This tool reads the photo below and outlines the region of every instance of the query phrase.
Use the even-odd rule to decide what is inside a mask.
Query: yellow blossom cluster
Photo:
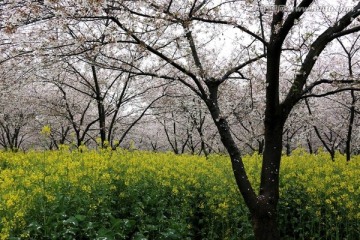
[[[25,239],[31,232],[26,229],[37,224],[43,228],[52,220],[52,212],[59,211],[59,216],[72,214],[82,220],[86,216],[94,221],[116,202],[124,207],[129,206],[137,218],[147,211],[161,212],[157,219],[160,223],[171,216],[177,216],[183,218],[185,229],[194,229],[197,223],[193,219],[200,218],[203,225],[216,226],[216,231],[207,230],[209,239],[226,239],[235,234],[233,230],[251,229],[246,208],[236,186],[228,157],[220,155],[213,155],[208,158],[190,155],[177,155],[170,153],[153,153],[141,151],[109,150],[90,150],[83,148],[79,151],[70,151],[65,146],[58,151],[54,151],[18,153],[0,152],[0,240],[19,236]],[[347,231],[360,225],[355,222],[360,222],[360,187],[358,182],[360,174],[360,157],[355,156],[350,162],[346,162],[344,156],[338,154],[333,163],[326,153],[320,152],[316,155],[311,155],[301,150],[296,150],[292,156],[283,156],[281,168],[281,185],[280,218],[288,214],[294,214],[293,207],[298,205],[301,218],[297,223],[280,221],[284,226],[289,227],[313,221],[314,231],[322,226],[315,224],[314,219],[319,221],[327,220],[331,228],[340,228],[339,222],[346,222]],[[251,182],[258,190],[261,167],[261,155],[244,156],[244,161]],[[220,235],[218,228],[224,229]],[[177,213],[177,207],[181,208]]]

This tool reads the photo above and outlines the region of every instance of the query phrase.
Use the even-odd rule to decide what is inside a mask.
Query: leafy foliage
[[[82,152],[69,150],[65,146],[59,151],[18,153],[0,152],[0,198],[0,239],[239,239],[253,239],[248,211],[237,189],[233,176],[229,174],[231,168],[228,156],[212,155],[207,159],[203,157],[168,153],[151,153],[138,151],[108,150],[91,151],[83,148]],[[356,182],[360,172],[359,158],[347,163],[342,155],[338,155],[335,162],[330,161],[329,156],[321,152],[317,155],[310,155],[298,149],[292,157],[284,157],[283,172],[281,182],[281,200],[279,204],[279,223],[284,239],[356,239],[360,237],[359,229],[360,211],[360,190]],[[252,182],[257,186],[262,156],[255,154],[244,158]]]

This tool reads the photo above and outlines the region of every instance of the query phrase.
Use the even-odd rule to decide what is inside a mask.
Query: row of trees
[[[91,147],[109,145],[114,148],[131,146],[137,148],[158,151],[172,151],[176,153],[208,154],[214,152],[224,152],[218,133],[212,124],[209,112],[199,98],[190,92],[184,92],[182,86],[159,80],[152,86],[149,82],[155,81],[145,76],[138,76],[116,70],[87,66],[87,62],[73,66],[68,63],[55,64],[56,71],[60,71],[60,75],[52,76],[52,68],[37,69],[33,80],[4,88],[1,98],[0,145],[5,149],[16,151],[20,149],[39,148],[58,149],[60,144],[87,145]],[[320,148],[326,149],[333,158],[337,150],[350,155],[359,153],[360,124],[358,115],[359,111],[358,93],[352,89],[335,95],[303,100],[290,115],[283,132],[283,147],[287,155],[294,149],[301,146],[311,152],[315,152]],[[264,98],[258,90],[263,86],[258,86],[250,78],[248,85],[237,86],[236,82],[229,83],[222,91],[229,104],[227,117],[235,140],[244,152],[264,152]],[[45,138],[41,133],[41,129],[45,126],[51,127],[51,134]],[[16,81],[13,75],[3,80]]]
[[[279,196],[279,175],[282,150],[289,154],[294,147],[305,146],[312,152],[322,146],[333,155],[339,149],[349,155],[359,151],[358,91],[359,87],[359,27],[360,1],[274,0],[229,1],[193,0],[182,1],[164,0],[97,0],[72,1],[20,0],[1,2],[1,57],[0,61],[1,81],[1,145],[5,148],[33,147],[39,145],[37,133],[44,126],[51,126],[50,140],[46,142],[46,147],[55,148],[63,143],[72,142],[77,146],[83,144],[103,146],[109,144],[114,148],[128,145],[131,140],[139,147],[160,150],[170,149],[176,153],[189,152],[205,155],[217,151],[227,151],[230,156],[236,182],[252,216],[254,232],[257,239],[280,239],[276,219]],[[249,181],[242,160],[243,151],[258,151],[263,153],[260,190],[257,194]]]

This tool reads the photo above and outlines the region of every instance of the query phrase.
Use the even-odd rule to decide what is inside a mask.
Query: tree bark
[[[264,148],[264,139],[258,140],[260,139],[257,140],[258,144],[258,152],[259,154],[263,154]]]
[[[306,139],[309,153],[312,154],[314,153],[314,150],[313,149],[311,140],[308,138]]]
[[[265,215],[254,215],[256,216],[252,216],[252,223],[255,236],[255,240],[279,240],[280,238],[280,233],[279,235],[277,220],[275,216],[270,217]]]
[[[263,155],[263,166],[261,176],[261,189],[257,197],[247,177],[242,160],[240,151],[233,139],[227,121],[220,114],[217,101],[217,86],[210,86],[210,99],[207,104],[213,119],[218,130],[223,144],[227,150],[231,159],[233,171],[237,185],[250,211],[254,233],[257,240],[276,240],[280,239],[280,234],[277,221],[277,205],[279,197],[279,171],[282,147],[283,120],[278,118],[273,118],[273,113],[267,115],[268,119],[265,123],[266,128],[265,133],[265,147]]]
[[[104,147],[104,143],[106,139],[106,130],[105,125],[106,119],[105,106],[104,108],[103,98],[101,95],[101,91],[96,71],[95,66],[91,66],[93,76],[95,93],[95,98],[97,103],[99,122],[99,130],[101,141],[101,145],[102,149]]]
[[[221,140],[229,155],[231,160],[233,173],[239,190],[242,195],[247,206],[252,214],[256,212],[257,206],[257,198],[246,173],[244,165],[241,157],[241,153],[233,138],[227,121],[220,113],[218,102],[218,89],[219,85],[215,82],[209,82],[207,83],[210,94],[209,99],[204,99],[208,108],[212,118],[218,130]]]
[[[346,144],[346,160],[349,161],[350,161],[351,157],[351,148],[352,132],[355,116],[355,104],[356,100],[354,90],[351,90],[352,102],[350,109],[350,117],[349,121],[347,137]]]
[[[263,161],[261,175],[261,182],[259,194],[257,198],[257,211],[252,214],[252,221],[255,237],[255,239],[260,240],[280,239],[280,234],[277,221],[277,206],[279,198],[279,178],[280,164],[282,149],[282,141],[283,121],[279,118],[275,118],[270,115],[270,119],[265,119],[265,148],[263,154]]]
[[[252,223],[256,240],[271,240],[280,239],[280,234],[277,221],[277,206],[279,198],[279,175],[283,141],[282,143],[284,124],[291,110],[283,107],[280,103],[279,98],[279,74],[281,54],[281,49],[283,38],[274,29],[282,20],[284,13],[280,12],[273,15],[272,30],[273,35],[271,36],[268,48],[268,52],[266,82],[266,102],[264,126],[265,130],[264,138],[265,142],[261,174],[260,190],[257,199],[257,206],[256,211],[252,213]]]

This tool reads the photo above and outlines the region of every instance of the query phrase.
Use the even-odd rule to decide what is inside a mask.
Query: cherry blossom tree
[[[130,25],[115,15],[118,9],[113,9],[106,18],[110,18],[120,29],[129,34],[134,41],[139,45],[178,71],[177,80],[190,88],[204,101],[207,106],[221,137],[221,139],[231,158],[234,174],[240,191],[252,215],[256,239],[278,239],[279,235],[276,225],[276,208],[279,196],[279,172],[281,159],[283,128],[290,113],[300,99],[307,96],[308,89],[323,83],[319,81],[313,82],[311,86],[306,85],[312,69],[318,58],[329,42],[344,35],[349,34],[358,30],[356,26],[347,28],[358,15],[359,4],[340,18],[334,19],[330,26],[319,30],[314,40],[304,49],[305,54],[301,64],[295,67],[298,71],[288,84],[288,90],[284,96],[280,95],[279,88],[282,81],[287,79],[280,79],[280,70],[287,65],[282,63],[283,46],[289,35],[293,34],[295,28],[299,26],[306,9],[313,1],[304,0],[297,7],[302,10],[294,9],[288,13],[281,10],[276,11],[272,14],[270,28],[267,29],[268,40],[252,32],[242,25],[220,15],[211,14],[213,9],[220,12],[219,8],[206,2],[194,2],[186,6],[178,6],[172,1],[165,3],[150,2],[146,9],[151,9],[145,12],[133,5],[124,3],[118,7],[128,11],[129,17],[138,18],[140,23],[148,19],[156,19],[154,23],[159,22],[153,27],[161,29],[160,24],[170,28],[174,22],[183,30],[184,37],[174,34],[175,44],[181,40],[182,45],[187,44],[188,57],[192,64],[190,68],[169,56],[164,46],[172,44],[168,41],[163,45],[155,45],[151,40],[152,35],[147,35],[144,31],[140,34],[142,26]],[[261,55],[260,48],[264,43],[266,47],[266,86],[265,129],[265,145],[261,178],[260,193],[256,194],[248,180],[241,158],[241,154],[233,139],[226,117],[221,113],[222,109],[219,103],[219,86],[231,76],[265,56]],[[254,42],[260,42],[253,45],[255,50],[246,55],[246,60],[234,65],[229,69],[223,67],[227,65],[222,63],[220,72],[210,68],[216,64],[210,65],[207,58],[206,49],[199,38],[195,38],[201,30],[195,25],[210,24],[214,25],[229,26],[237,28],[252,37]],[[275,7],[286,6],[287,1],[275,1]],[[302,20],[303,27],[310,23]],[[165,28],[161,32],[162,36],[166,35]],[[174,48],[181,53],[181,48]],[[230,61],[236,63],[235,58]],[[243,53],[240,58],[244,59]],[[207,39],[211,39],[210,35]]]
[[[33,113],[29,112],[24,109],[10,108],[6,107],[1,109],[0,122],[0,144],[5,150],[18,151],[28,136],[26,136],[32,133],[27,128],[31,119],[34,117]]]
[[[180,1],[164,0],[128,1],[124,0],[114,1],[32,1],[20,0],[13,4],[7,2],[1,5],[6,21],[1,22],[1,28],[9,34],[21,31],[24,23],[33,35],[50,31],[54,36],[32,44],[21,45],[21,49],[15,48],[9,56],[14,57],[26,53],[45,55],[53,54],[58,57],[83,53],[97,48],[95,43],[99,43],[99,31],[92,29],[75,40],[69,37],[56,42],[59,34],[70,27],[85,28],[96,23],[106,22],[109,30],[106,34],[109,38],[108,45],[124,50],[119,56],[116,68],[129,74],[180,83],[192,91],[205,105],[220,136],[222,142],[230,157],[234,176],[238,187],[250,212],[256,239],[279,239],[280,235],[277,223],[277,206],[279,199],[279,180],[284,128],[291,113],[300,101],[312,97],[322,97],[349,90],[359,90],[356,79],[339,79],[325,77],[331,73],[325,72],[322,78],[312,72],[316,64],[330,65],[324,59],[331,51],[331,43],[342,37],[358,32],[360,28],[356,23],[360,12],[360,1],[325,2],[332,5],[332,10],[323,9],[318,1],[313,0],[291,1],[282,0],[268,1]],[[258,66],[264,86],[264,147],[259,192],[255,191],[249,180],[242,159],[242,153],[235,140],[229,121],[233,108],[229,99],[222,98],[222,87],[232,79],[237,79],[239,86],[253,77],[250,69]],[[136,52],[141,58],[127,58],[122,56]],[[55,32],[52,28],[54,23],[59,24]],[[348,3],[352,8],[342,8]],[[87,48],[80,47],[85,43]]]
[[[281,81],[280,70],[283,66],[280,60],[282,56],[284,43],[299,20],[313,1],[304,0],[299,5],[303,10],[293,10],[288,13],[280,10],[273,13],[270,28],[268,41],[244,27],[229,20],[220,20],[218,15],[212,16],[209,12],[213,9],[220,10],[203,2],[190,4],[187,9],[183,4],[181,8],[171,1],[164,4],[153,2],[149,3],[148,7],[151,11],[145,12],[135,6],[124,3],[121,7],[128,10],[132,17],[138,17],[146,19],[154,19],[156,14],[159,23],[164,22],[166,27],[170,27],[172,23],[176,23],[183,28],[184,37],[175,34],[174,39],[183,39],[182,45],[187,43],[190,58],[193,68],[189,68],[169,57],[164,48],[160,52],[159,47],[151,43],[151,38],[147,40],[145,32],[141,35],[137,33],[135,26],[130,26],[114,15],[115,9],[110,17],[122,30],[126,32],[141,46],[176,69],[183,77],[177,80],[192,89],[204,102],[207,106],[221,137],[221,139],[231,158],[234,174],[241,193],[252,215],[256,239],[278,239],[279,235],[276,225],[276,208],[279,196],[279,172],[281,159],[283,128],[288,116],[293,108],[302,97],[310,97],[305,95],[311,87],[322,83],[318,81],[313,82],[311,86],[306,86],[307,80],[316,61],[329,42],[341,36],[357,31],[357,27],[347,28],[358,14],[359,4],[353,9],[334,21],[328,28],[319,30],[314,41],[310,41],[309,45],[306,50],[305,57],[298,68],[298,72],[291,81],[285,96],[280,96],[279,88]],[[257,196],[248,180],[241,158],[241,154],[232,137],[226,117],[222,114],[220,105],[218,101],[219,86],[233,74],[265,56],[263,55],[247,56],[245,61],[229,69],[223,69],[226,64],[222,65],[221,72],[212,71],[205,54],[206,48],[196,47],[201,45],[199,39],[194,40],[194,28],[199,32],[194,23],[210,23],[216,25],[230,25],[250,35],[254,40],[266,45],[266,97],[265,120],[265,146],[261,179],[260,191]],[[275,1],[275,7],[286,5],[286,1]],[[172,9],[180,9],[175,14]],[[310,24],[304,21],[303,25]],[[188,82],[188,77],[192,82]]]
[[[308,112],[312,119],[309,123],[310,123],[314,131],[316,136],[320,141],[322,146],[328,151],[330,155],[332,160],[334,160],[336,151],[342,148],[344,144],[345,134],[346,124],[345,126],[344,112],[342,108],[331,98],[324,98],[323,101],[316,101],[317,106],[312,108],[307,100],[306,101]]]
[[[192,154],[203,154],[207,157],[209,153],[217,152],[219,149],[217,145],[219,139],[216,130],[211,123],[210,118],[211,118],[206,108],[198,97],[190,92],[186,93],[182,90],[183,94],[177,94],[174,92],[178,92],[179,86],[177,86],[168,96],[157,103],[153,113],[156,117],[158,122],[162,127],[166,140],[172,151],[177,154],[188,152]]]
[[[360,62],[359,58],[360,48],[359,44],[360,34],[354,40],[350,39],[345,35],[345,39],[337,39],[343,50],[344,51],[347,64],[348,75],[349,79],[352,79],[356,75],[360,76],[360,72],[354,72],[354,69],[356,69],[356,66],[360,66]],[[356,110],[356,104],[358,100],[357,94],[356,94],[355,90],[351,89],[350,92],[351,100],[350,104],[344,104],[349,106],[349,113],[348,128],[346,140],[346,147],[345,152],[347,161],[350,161],[351,155],[351,150],[352,134],[356,118],[356,114],[360,112]],[[345,75],[345,79],[346,77],[347,75]]]

